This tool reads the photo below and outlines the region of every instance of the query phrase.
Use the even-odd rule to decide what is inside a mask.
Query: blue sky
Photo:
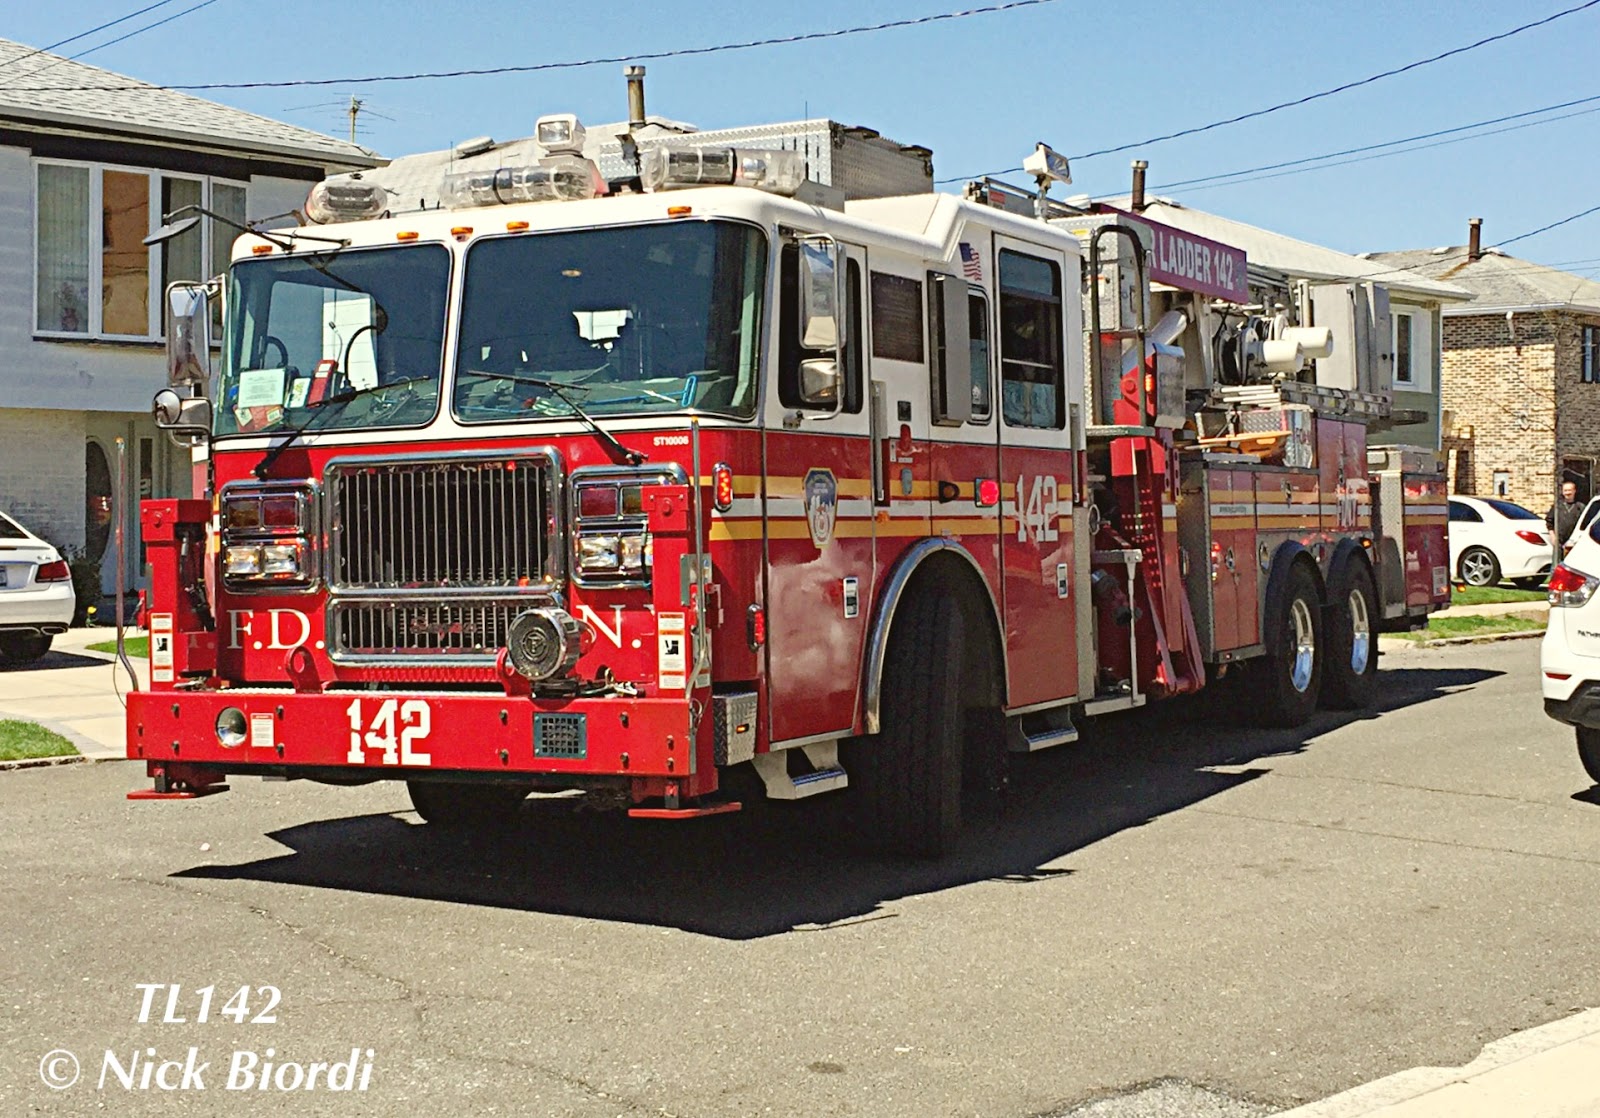
[[[1506,30],[1579,2],[1343,0],[1342,4],[1149,1],[1091,5],[1077,0],[858,36],[646,63],[649,112],[713,127],[831,115],[934,150],[938,178],[1016,167],[1037,139],[1071,155],[1144,139],[1329,88]],[[1600,94],[1600,6],[1502,42],[1348,93],[1194,137],[1075,163],[1073,190],[1101,195],[1127,189],[1129,159],[1144,156],[1156,191],[1196,206],[1351,252],[1464,243],[1468,217],[1483,216],[1487,244],[1600,203],[1600,111],[1424,151],[1207,190],[1161,184],[1383,142]],[[979,6],[984,0],[819,1],[782,7],[709,1],[697,4],[505,4],[470,0],[221,0],[82,60],[161,84],[328,77],[584,60],[835,29]],[[388,156],[446,146],[456,139],[525,136],[544,112],[574,111],[590,122],[626,117],[621,67],[617,63],[549,73],[202,94],[241,107],[342,136],[351,92],[367,100],[360,141]],[[42,47],[143,6],[152,0],[80,0],[51,6],[11,3],[0,18],[0,36]],[[1508,250],[1517,255],[1600,277],[1600,212]],[[194,4],[182,0],[63,49],[72,54]]]

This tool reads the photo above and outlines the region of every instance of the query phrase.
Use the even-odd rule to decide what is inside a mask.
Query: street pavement
[[[249,1090],[249,1109],[266,1114],[768,1115],[1071,1115],[1075,1118],[1243,1118],[1306,1105],[1295,1118],[1600,1115],[1600,980],[1600,796],[1579,769],[1571,735],[1539,709],[1536,641],[1388,653],[1381,714],[1323,714],[1301,732],[1240,729],[1238,690],[1089,724],[1080,744],[1018,759],[1013,795],[1001,813],[973,819],[957,854],[936,866],[874,861],[838,849],[812,805],[777,805],[691,824],[631,824],[554,797],[531,800],[514,831],[465,839],[420,824],[397,785],[345,788],[239,779],[226,795],[184,803],[127,803],[122,794],[146,781],[129,762],[0,773],[0,852],[8,903],[0,908],[0,1113],[237,1114],[246,1104],[227,1088],[229,1069],[345,1062],[372,1065],[366,1091]],[[205,1090],[140,1090],[135,1054],[183,1062],[193,1047]],[[57,693],[51,673],[85,669],[70,663],[28,673],[39,697]],[[74,1054],[82,1078],[58,1092],[41,1080],[71,1068],[57,1050]],[[0,673],[0,711],[18,705],[11,673]]]

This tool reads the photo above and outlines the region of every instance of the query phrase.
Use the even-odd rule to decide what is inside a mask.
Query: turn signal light
[[[993,507],[999,505],[1001,498],[1001,487],[998,480],[990,478],[978,478],[975,483],[974,490],[976,506],[982,508]]]
[[[749,647],[753,651],[757,650],[765,644],[766,638],[766,625],[764,611],[760,605],[751,605],[747,614],[747,639]]]
[[[717,463],[712,472],[714,505],[717,511],[726,513],[731,509],[734,497],[733,474],[730,466],[724,463]]]
[[[1516,536],[1524,541],[1534,545],[1548,547],[1550,542],[1546,536],[1538,532],[1524,529],[1516,531]]]

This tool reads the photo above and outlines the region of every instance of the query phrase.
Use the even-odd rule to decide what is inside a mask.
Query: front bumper
[[[548,778],[544,783],[580,786],[590,777],[686,779],[713,774],[709,724],[701,725],[702,750],[691,739],[691,708],[683,698],[615,698],[550,701],[490,693],[358,691],[303,693],[285,689],[242,689],[138,692],[129,695],[126,716],[129,759],[212,767],[218,772],[245,774],[303,771],[308,775],[351,781],[414,777],[443,772]],[[242,712],[246,732],[234,744],[223,745],[217,731],[218,717],[230,707]]]

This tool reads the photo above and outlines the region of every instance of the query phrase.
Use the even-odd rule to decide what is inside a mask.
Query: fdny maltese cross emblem
[[[803,485],[804,504],[811,539],[817,548],[822,549],[833,537],[837,507],[837,482],[831,470],[814,467],[806,474]]]

